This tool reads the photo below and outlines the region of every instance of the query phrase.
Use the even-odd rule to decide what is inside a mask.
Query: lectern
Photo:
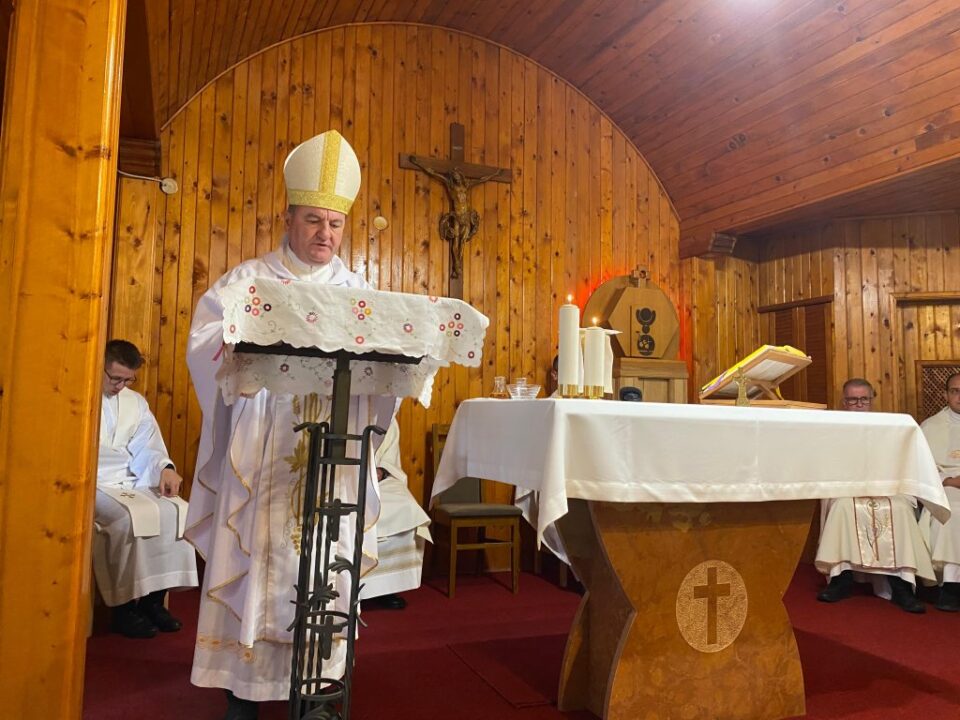
[[[351,683],[365,531],[372,531],[365,519],[369,490],[376,494],[376,478],[373,469],[373,438],[386,432],[375,424],[349,433],[350,395],[378,395],[388,399],[411,396],[428,406],[435,372],[450,363],[479,365],[487,318],[460,300],[318,285],[258,277],[224,288],[224,338],[228,348],[218,379],[226,402],[261,392],[328,395],[332,398],[329,422],[302,422],[293,431],[308,433],[306,475],[299,541],[299,570],[290,630],[293,636],[289,720],[330,720],[350,718]],[[346,641],[346,659],[342,678],[327,668],[337,640]],[[342,532],[354,532],[352,558],[338,554],[336,548]],[[347,467],[358,467],[357,486],[344,495],[342,484],[353,480],[341,472]],[[346,572],[349,582],[337,579]]]

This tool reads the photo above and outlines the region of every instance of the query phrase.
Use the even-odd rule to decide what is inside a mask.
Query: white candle
[[[605,357],[606,335],[602,327],[593,326],[586,329],[585,334],[584,361],[584,386],[605,386]]]
[[[562,387],[566,385],[578,386],[579,381],[578,374],[580,345],[579,340],[579,332],[580,316],[579,307],[571,302],[573,297],[568,295],[566,304],[561,305],[559,312],[558,385]]]

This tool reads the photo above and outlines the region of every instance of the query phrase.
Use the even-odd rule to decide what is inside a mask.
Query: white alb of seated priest
[[[348,214],[360,188],[360,164],[354,151],[338,131],[327,131],[295,147],[283,166],[287,192],[286,233],[276,249],[259,258],[247,260],[225,274],[202,296],[195,311],[186,357],[204,416],[186,534],[207,560],[191,681],[198,686],[229,689],[231,704],[288,699],[292,653],[292,623],[305,474],[306,435],[292,431],[301,422],[321,422],[330,418],[330,397],[315,394],[297,395],[264,389],[227,405],[216,380],[223,362],[223,303],[219,290],[235,283],[267,278],[358,288],[370,287],[362,276],[348,270],[337,256]],[[350,400],[348,433],[357,433],[372,423],[387,428],[394,414],[395,397],[354,395]],[[375,524],[380,509],[375,477],[368,483],[366,519],[362,543],[364,573],[376,565],[377,543]],[[341,677],[345,666],[346,641],[334,637],[331,659],[323,667],[324,677]],[[355,538],[352,517],[341,530],[335,554],[352,558]],[[355,467],[337,476],[341,500],[348,503],[356,493]],[[337,580],[339,595],[335,609],[346,612],[350,595],[349,574],[341,573]]]

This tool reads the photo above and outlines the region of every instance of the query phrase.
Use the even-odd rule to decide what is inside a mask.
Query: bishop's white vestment
[[[362,600],[411,590],[420,587],[425,543],[432,540],[428,529],[430,518],[407,488],[407,475],[402,469],[400,456],[399,429],[395,419],[391,424],[376,455],[376,466],[386,471],[386,475],[379,485],[381,505],[381,511],[377,526],[378,565],[364,578],[360,596]]]
[[[114,396],[102,395],[93,553],[93,565],[99,591],[108,606],[117,606],[159,590],[197,586],[198,581],[194,548],[182,538],[187,506],[181,498],[162,498],[156,490],[162,470],[171,463],[158,426],[143,396],[126,387]]]
[[[960,583],[960,489],[953,487],[944,487],[952,512],[950,520],[944,525],[934,518],[924,509],[921,519],[921,528],[928,538],[934,568],[940,582]],[[923,422],[921,427],[936,461],[942,479],[960,476],[960,414],[954,412],[948,407],[944,407],[940,412]]]
[[[288,248],[285,239],[282,248],[243,263],[222,277],[203,295],[194,314],[186,358],[204,416],[186,534],[206,561],[191,682],[199,686],[227,688],[240,698],[255,701],[288,699],[292,656],[292,633],[288,630],[293,620],[307,454],[306,434],[293,432],[299,423],[329,420],[331,405],[330,396],[281,394],[264,388],[227,406],[217,383],[223,350],[223,305],[217,291],[235,282],[264,278],[321,283],[347,287],[369,287],[362,277],[349,271],[337,256],[324,266],[306,266]],[[353,396],[350,400],[350,432],[355,434],[371,423],[387,428],[393,416],[396,399],[391,396]],[[376,564],[376,522],[380,511],[375,473],[368,481],[363,557],[365,572]],[[347,642],[335,637],[331,659],[324,662],[323,676],[334,678],[343,676]],[[356,501],[356,468],[339,468],[337,493],[344,502]],[[354,525],[350,517],[342,519],[336,554],[352,559],[354,550]],[[349,595],[349,573],[337,576],[337,609],[346,612]],[[348,447],[348,455],[356,455],[356,449]]]

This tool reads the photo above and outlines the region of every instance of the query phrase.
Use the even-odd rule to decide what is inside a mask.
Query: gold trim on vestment
[[[243,572],[227,581],[207,590],[206,593],[207,598],[221,605],[228,610],[238,622],[242,622],[241,616],[237,613],[224,601],[212,594],[230,585],[249,574],[248,570],[243,571]]]
[[[239,532],[232,522],[234,517],[244,510],[249,503],[252,497],[252,487],[243,477],[241,472],[237,468],[234,463],[231,450],[232,450],[238,428],[243,414],[246,410],[246,402],[242,407],[235,427],[228,444],[227,453],[234,477],[239,481],[247,493],[247,497],[238,508],[228,513],[224,523],[236,536],[239,548],[247,557],[251,557],[251,552],[243,546],[243,542]]]

